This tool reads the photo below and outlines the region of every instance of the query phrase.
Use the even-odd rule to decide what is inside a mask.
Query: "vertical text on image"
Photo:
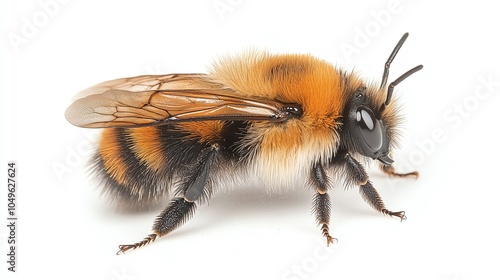
[[[17,193],[18,183],[17,185],[18,169],[16,161],[9,161],[7,164],[7,212],[8,214],[6,224],[8,234],[7,241],[7,270],[13,272],[17,272],[17,261],[18,257],[17,250],[17,230],[18,226],[17,209]]]

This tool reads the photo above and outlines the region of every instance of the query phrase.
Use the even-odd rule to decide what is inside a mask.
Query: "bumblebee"
[[[92,169],[101,182],[104,192],[119,207],[135,210],[149,208],[160,203],[167,203],[154,222],[151,234],[139,242],[120,246],[118,254],[144,246],[171,232],[189,219],[194,213],[198,204],[205,202],[219,189],[230,187],[256,175],[271,192],[285,191],[307,177],[307,186],[314,191],[313,213],[328,245],[335,241],[329,230],[331,204],[328,192],[338,183],[348,186],[358,186],[362,197],[378,212],[405,220],[405,211],[389,211],[371,182],[362,162],[377,160],[387,175],[401,177],[418,176],[417,172],[397,173],[392,165],[391,152],[397,136],[397,126],[400,121],[398,106],[391,101],[394,87],[424,66],[419,65],[406,72],[387,86],[390,65],[408,36],[406,32],[387,59],[380,84],[364,82],[357,74],[341,70],[324,61],[309,55],[296,54],[276,55],[265,52],[252,51],[216,62],[208,74],[184,74],[150,75],[118,79],[101,83],[83,91],[65,113],[67,120],[74,125],[87,128],[104,128],[92,164]]]

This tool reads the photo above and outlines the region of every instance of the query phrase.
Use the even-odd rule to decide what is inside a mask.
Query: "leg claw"
[[[338,242],[338,239],[333,237],[329,235],[326,236],[327,242],[327,246],[328,248],[330,244],[333,244]]]
[[[398,212],[391,212],[388,214],[392,217],[398,217],[402,220],[401,221],[408,219],[407,218],[405,214],[405,211],[400,211]]]

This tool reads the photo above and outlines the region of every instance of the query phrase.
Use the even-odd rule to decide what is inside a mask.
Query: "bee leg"
[[[327,246],[336,242],[336,238],[332,237],[329,232],[329,227],[331,208],[331,204],[329,194],[327,193],[329,186],[329,181],[327,176],[322,165],[317,162],[313,167],[311,171],[310,182],[311,185],[316,188],[316,192],[313,199],[313,213],[315,214],[318,225],[321,226],[321,230],[323,235],[327,240]]]
[[[121,254],[126,252],[129,250],[137,249],[153,242],[158,238],[163,236],[172,231],[176,228],[182,224],[191,217],[196,209],[196,205],[194,202],[190,202],[181,197],[176,197],[171,200],[169,204],[160,215],[158,215],[153,226],[153,233],[144,238],[142,241],[131,244],[123,245],[119,245],[119,250],[116,254]]]
[[[382,199],[375,188],[373,186],[367,174],[362,165],[348,154],[346,154],[344,158],[344,163],[349,177],[360,185],[360,194],[369,205],[376,210],[386,215],[399,217],[401,221],[406,219],[405,212],[401,211],[394,212],[386,209],[385,205]]]
[[[156,219],[153,226],[153,233],[149,235],[141,241],[133,244],[125,245],[119,245],[119,250],[117,254],[125,253],[126,251],[142,247],[171,232],[192,217],[196,209],[196,201],[204,195],[206,190],[206,186],[208,182],[208,177],[210,168],[214,160],[215,150],[211,150],[200,160],[197,166],[184,182],[184,186],[180,186],[184,193],[183,197],[174,197],[169,204]]]
[[[392,217],[398,217],[402,220],[400,221],[406,220],[406,216],[404,211],[395,211],[397,212],[391,211],[386,209],[383,201],[374,187],[370,181],[369,181],[365,184],[360,186],[360,192],[365,201],[376,210],[386,215],[388,215]]]
[[[408,177],[413,176],[416,180],[419,176],[419,172],[417,171],[410,172],[406,173],[400,173],[396,172],[395,168],[391,165],[387,165],[381,164],[380,167],[383,172],[392,177]]]

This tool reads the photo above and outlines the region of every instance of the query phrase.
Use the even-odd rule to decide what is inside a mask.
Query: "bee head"
[[[343,148],[349,152],[354,152],[373,159],[376,159],[386,165],[390,165],[393,161],[389,156],[389,151],[391,139],[389,131],[392,129],[389,122],[385,122],[382,117],[382,112],[386,106],[376,107],[373,94],[369,94],[366,86],[360,86],[351,97],[344,111],[344,124],[342,130],[342,135],[341,139]]]
[[[393,91],[395,86],[414,73],[422,69],[422,64],[411,69],[392,82],[387,88],[385,96],[385,101],[380,105],[379,99],[380,95],[384,96],[385,78],[379,89],[373,88],[368,88],[363,85],[358,87],[352,95],[352,91],[347,93],[350,97],[346,105],[343,116],[344,120],[344,124],[342,142],[344,149],[357,152],[364,156],[379,160],[382,164],[390,165],[394,162],[389,156],[389,154],[394,127],[397,117],[394,109],[386,112],[391,100]]]
[[[394,125],[395,111],[383,113],[390,104],[394,87],[411,75],[423,68],[423,66],[419,65],[411,69],[389,84],[386,92],[384,92],[389,74],[390,65],[408,36],[406,32],[399,41],[386,62],[380,86],[378,90],[374,88],[367,89],[364,85],[356,87],[353,94],[352,87],[346,87],[348,99],[343,115],[344,121],[343,135],[341,143],[344,149],[357,152],[364,156],[376,159],[386,165],[390,165],[394,162],[389,156],[389,152],[393,127]],[[380,105],[375,101],[385,94],[385,101]]]

